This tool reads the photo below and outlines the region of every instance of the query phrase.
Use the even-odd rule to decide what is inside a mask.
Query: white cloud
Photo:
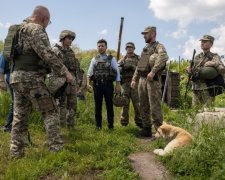
[[[222,22],[225,17],[225,1],[219,0],[188,0],[190,1],[182,0],[149,0],[150,4],[149,5],[149,9],[152,10],[156,18],[167,21],[174,20],[178,22],[178,30],[169,35],[175,38],[179,38],[185,35],[186,35],[186,29],[188,25],[192,22],[203,22],[205,21],[210,22],[208,21],[215,22]]]
[[[5,23],[0,22],[0,28],[3,28],[8,29],[11,24],[11,23],[8,22],[4,24]]]
[[[178,39],[184,36],[185,34],[186,36],[187,30],[184,28],[180,27],[178,30],[172,33],[171,34],[172,37],[176,39]]]
[[[222,25],[216,28],[213,28],[210,32],[210,36],[211,34],[214,38],[215,37],[214,45],[213,46],[212,51],[213,51],[221,55],[224,55],[225,53],[225,24]]]
[[[108,30],[107,29],[103,29],[103,30],[97,33],[100,35],[107,35],[108,34]]]
[[[188,0],[190,1],[182,0],[149,0],[150,2],[149,7],[154,13],[157,18],[168,21],[169,20],[176,20],[179,22],[179,26],[183,27],[187,26],[190,22],[194,20],[201,21],[201,20],[206,21],[217,21],[217,18],[221,17],[221,18],[225,17],[225,10],[224,12],[225,5],[225,1],[219,0]]]
[[[214,28],[210,31],[209,35],[212,35],[215,39],[213,46],[211,49],[212,52],[217,53],[220,55],[224,55],[225,53],[225,24],[215,28]],[[199,53],[202,51],[200,47],[200,43],[199,39],[201,38],[195,38],[192,36],[190,36],[188,40],[185,44],[183,48],[183,57],[189,59],[191,58],[193,53],[193,49],[196,49],[198,54]]]
[[[193,55],[193,51],[195,48],[197,52],[195,53],[197,54],[201,52],[200,43],[199,39],[201,38],[199,38],[197,39],[192,36],[190,36],[188,40],[189,41],[186,41],[184,45],[183,50],[182,58],[187,59],[191,59]]]

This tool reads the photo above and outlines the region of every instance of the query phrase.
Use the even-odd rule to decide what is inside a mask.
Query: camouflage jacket
[[[155,49],[153,54],[149,57],[149,64],[151,71],[152,72],[156,74],[156,73],[164,68],[169,57],[168,58],[167,52],[163,44],[159,43],[158,44]],[[139,79],[140,75],[137,70],[137,67],[133,76],[132,80],[137,82]],[[152,44],[148,44],[143,50],[151,48]],[[157,58],[155,58],[155,56],[157,53]],[[154,58],[151,57],[154,56]]]
[[[41,25],[33,23],[24,23],[21,28],[20,35],[19,43],[21,43],[23,47],[22,52],[24,54],[29,53],[33,51],[41,58],[41,63],[45,64],[49,67],[53,69],[56,73],[62,76],[64,75],[67,69],[61,62],[59,58],[58,58],[52,50],[48,37],[48,36],[45,30]],[[41,68],[40,71],[36,72],[30,71],[13,71],[12,75],[11,76],[11,83],[26,82],[44,82],[44,78],[46,75],[46,71],[41,71]]]
[[[194,63],[192,70],[193,72],[198,71],[203,67],[204,67],[206,62],[210,61],[215,62],[212,65],[217,71],[220,74],[224,76],[225,70],[225,66],[223,64],[219,55],[215,53],[209,52],[208,51],[205,55],[203,52],[195,56]],[[192,89],[195,90],[202,90],[210,88],[208,87],[207,87],[206,83],[202,80],[197,80],[193,82],[192,83]]]

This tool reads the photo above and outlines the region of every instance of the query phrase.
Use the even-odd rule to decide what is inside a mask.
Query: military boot
[[[129,124],[128,120],[123,119],[121,118],[120,122],[122,126],[127,126]]]
[[[140,128],[142,128],[142,123],[138,122],[134,124],[136,124],[136,126],[138,126]]]
[[[143,127],[142,122],[143,121],[139,118],[135,118],[134,120],[136,125],[140,128],[142,128]]]
[[[152,131],[150,127],[143,127],[140,132],[140,136],[145,137],[152,137]]]

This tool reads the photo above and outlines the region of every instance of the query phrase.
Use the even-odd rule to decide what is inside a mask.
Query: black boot
[[[134,123],[140,128],[142,128],[142,124],[143,123],[139,122]]]
[[[127,120],[123,119],[121,119],[120,122],[122,126],[127,126],[129,123]]]
[[[150,127],[143,127],[141,131],[140,132],[140,136],[145,137],[152,137],[152,131]]]

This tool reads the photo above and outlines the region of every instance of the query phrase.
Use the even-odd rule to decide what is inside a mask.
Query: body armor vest
[[[94,66],[93,71],[93,76],[90,78],[94,81],[115,81],[116,79],[117,74],[116,70],[112,67],[111,62],[113,57],[111,55],[107,56],[107,59],[101,59],[99,55],[95,57],[96,63]]]
[[[121,68],[120,69],[121,77],[122,81],[129,81],[129,80],[131,81],[136,68],[139,60],[139,56],[138,56],[135,54],[134,56],[130,57],[129,58],[125,56],[121,64],[120,65]]]
[[[63,47],[57,44],[54,46],[57,47],[61,52],[63,56],[62,59],[63,59],[63,63],[67,68],[70,71],[75,71],[77,66],[76,64],[76,60],[75,55],[72,49],[71,48],[67,49],[63,49]]]
[[[150,46],[145,47],[142,52],[141,55],[141,57],[139,62],[137,66],[137,70],[140,75],[146,77],[147,75],[151,70],[149,63],[150,56],[155,53],[157,45],[160,43],[158,42],[154,42],[154,44]]]

